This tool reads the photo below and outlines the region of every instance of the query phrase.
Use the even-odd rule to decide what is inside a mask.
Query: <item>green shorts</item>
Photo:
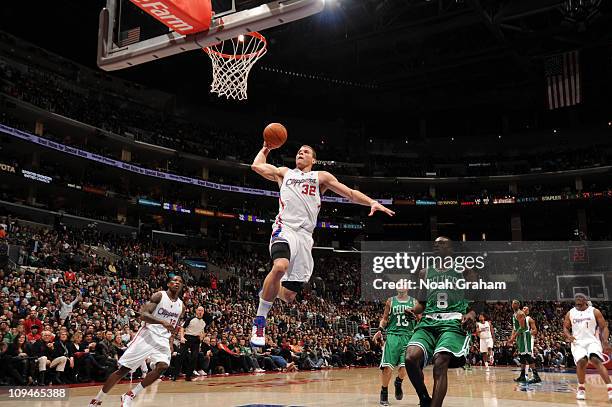
[[[517,347],[519,354],[532,354],[533,350],[533,340],[530,332],[528,331],[517,335],[516,340]]]
[[[446,352],[453,355],[449,368],[455,368],[463,366],[470,347],[470,335],[463,331],[460,320],[436,320],[428,318],[422,318],[416,328],[408,346],[417,346],[423,350],[424,354],[423,368],[427,365],[428,361],[434,357],[438,352]]]
[[[406,349],[411,338],[411,335],[404,335],[388,334],[383,349],[382,357],[380,365],[380,368],[391,367],[389,368],[401,367],[405,367],[405,355]]]

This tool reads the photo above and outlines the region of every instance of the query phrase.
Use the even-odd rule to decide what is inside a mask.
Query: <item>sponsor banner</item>
[[[208,30],[211,22],[212,8],[210,1],[170,0],[129,0],[146,13],[177,33],[184,35],[191,34]]]
[[[278,198],[279,192],[275,191],[228,185],[215,183],[199,179],[176,175],[160,171],[143,168],[135,165],[99,155],[51,141],[41,137],[0,124],[0,129],[6,133],[17,138],[43,146],[103,164],[135,173],[162,179],[214,189],[252,195],[266,196]],[[347,199],[335,196],[323,196],[321,201],[345,204],[351,203]],[[392,205],[392,199],[377,199],[377,201],[384,205]]]
[[[265,220],[263,219],[258,218],[257,216],[244,214],[240,214],[239,213],[238,218],[241,221],[250,222],[261,223],[265,223]]]
[[[163,203],[162,207],[163,209],[181,213],[190,214],[191,214],[191,210],[183,207],[180,204]]]
[[[516,203],[524,203],[537,202],[540,200],[539,197],[521,197],[516,199]]]
[[[363,227],[361,224],[341,224],[341,228],[344,229],[355,229],[359,230],[364,228]]]
[[[422,200],[418,199],[417,201],[416,199],[416,205],[423,205],[430,206],[434,206],[436,205],[436,201],[434,200]]]
[[[49,184],[52,182],[52,177],[51,177],[31,171],[26,170],[22,170],[22,175],[26,178]]]
[[[318,222],[317,226],[320,228],[337,229],[341,228],[339,226],[339,225],[328,222]]]
[[[493,204],[514,204],[515,202],[515,197],[501,197],[499,198],[494,198],[493,200]]]
[[[16,172],[16,168],[13,166],[8,164],[2,163],[0,163],[0,171],[8,172],[11,173],[15,174]]]
[[[460,203],[456,200],[441,200],[436,202],[438,206],[444,206],[457,205]]]
[[[195,208],[194,210],[195,214],[205,216],[211,216],[211,217],[215,216],[215,215],[214,211],[204,209],[200,208]]]
[[[161,207],[163,205],[159,202],[147,199],[140,198],[139,200],[138,198],[138,204],[145,206]]]
[[[234,219],[238,216],[236,214],[220,212],[215,212],[215,216],[217,217],[224,218],[229,218]]]

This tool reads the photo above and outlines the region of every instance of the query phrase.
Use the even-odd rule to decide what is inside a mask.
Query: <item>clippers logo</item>
[[[163,317],[168,318],[176,318],[180,315],[178,313],[169,311],[162,307],[158,309],[157,314]]]
[[[288,179],[286,183],[287,186],[289,186],[295,185],[299,186],[305,183],[311,184],[312,185],[316,185],[316,179],[312,178],[308,179]]]

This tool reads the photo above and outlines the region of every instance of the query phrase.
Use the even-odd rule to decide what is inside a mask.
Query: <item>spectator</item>
[[[54,369],[55,375],[51,377],[51,381],[55,384],[64,384],[61,378],[61,373],[64,371],[68,358],[55,349],[55,345],[53,341],[53,335],[48,331],[42,331],[42,339],[38,340],[33,346],[33,356],[36,357],[36,361],[38,364],[39,379],[38,380],[39,384],[47,385],[47,379],[46,375],[47,369]]]
[[[32,325],[31,328],[31,332],[27,334],[27,341],[30,343],[34,343],[42,339],[41,333],[40,335],[39,332],[39,325]]]
[[[39,328],[43,326],[43,325],[42,321],[38,318],[38,313],[36,310],[36,306],[32,306],[30,309],[30,312],[23,324],[24,328],[26,334],[29,334],[31,330],[34,325],[38,326]]]

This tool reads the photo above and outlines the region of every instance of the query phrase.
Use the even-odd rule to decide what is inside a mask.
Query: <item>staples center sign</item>
[[[184,35],[191,34],[208,30],[211,23],[212,10],[210,1],[185,0],[159,0],[155,1],[147,0],[129,0],[145,12],[165,25],[172,30]]]

